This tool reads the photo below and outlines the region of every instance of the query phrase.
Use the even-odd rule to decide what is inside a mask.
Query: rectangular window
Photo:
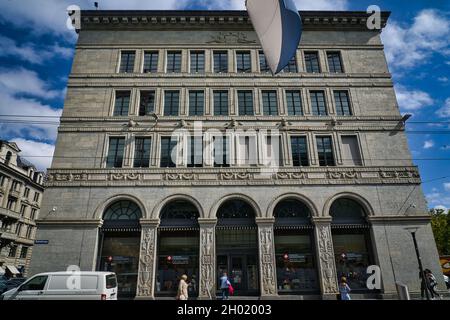
[[[115,103],[113,116],[127,116],[129,112],[129,108],[130,102],[131,91],[116,91],[115,94]]]
[[[27,257],[28,251],[28,247],[22,247],[21,250],[20,257],[21,259],[25,259]],[[29,238],[28,236],[27,238]]]
[[[318,52],[305,52],[305,59],[306,71],[309,73],[321,73],[319,61],[319,56]]]
[[[277,92],[275,91],[264,91],[262,92],[263,106],[263,114],[267,116],[273,116],[278,115],[278,111]]]
[[[342,116],[351,116],[352,114],[350,106],[349,96],[348,91],[334,91],[334,96],[336,108],[337,115]]]
[[[123,164],[123,159],[125,143],[125,138],[121,137],[119,138],[110,138],[109,141],[109,146],[106,164],[107,169],[108,168],[121,168]]]
[[[164,116],[178,116],[179,114],[179,91],[165,91],[164,102]]]
[[[332,143],[332,138],[330,137],[316,137],[319,162],[320,167],[321,166],[335,166],[334,155],[333,156]]]
[[[306,137],[291,137],[291,149],[293,162],[293,166],[296,167],[305,166],[309,166],[308,153],[307,141]]]
[[[167,73],[180,73],[181,71],[181,58],[182,54],[181,51],[169,51],[167,54]]]
[[[238,155],[238,163],[241,165],[248,166],[252,166],[257,165],[257,152],[256,137],[254,136],[242,136],[238,138],[238,140],[239,145],[238,146],[239,150]]]
[[[176,154],[177,140],[170,137],[162,137],[161,140],[161,154],[160,167],[164,168],[171,167],[176,167]]]
[[[27,186],[24,191],[24,198],[28,198],[29,196],[30,190]]]
[[[327,52],[327,57],[329,68],[329,72],[334,73],[343,73],[343,68],[342,63],[341,56],[339,52]]]
[[[267,136],[266,137],[266,154],[268,163],[265,164],[270,165],[272,165],[281,166],[283,161],[283,156],[281,138],[280,136],[273,136],[269,135]]]
[[[236,54],[237,72],[240,73],[249,73],[252,71],[251,66],[251,53],[248,51],[237,51]]]
[[[34,209],[31,209],[30,219],[33,220],[37,219],[36,218],[37,209],[33,208]]]
[[[2,175],[0,175],[0,187],[2,187],[3,186],[6,179],[6,177]]]
[[[204,91],[189,91],[189,115],[192,116],[200,116],[204,115]]]
[[[9,197],[8,200],[7,205],[7,209],[13,211],[15,210],[16,202],[17,204],[17,199],[12,197]]]
[[[254,115],[253,96],[253,91],[248,90],[250,91],[238,91],[238,104],[239,114],[240,116],[247,115]]]
[[[146,73],[157,73],[158,71],[158,66],[159,52],[157,51],[145,51],[144,54],[144,59],[143,72]]]
[[[187,143],[187,167],[202,167],[203,165],[203,137],[199,136],[200,137],[189,137]]]
[[[40,197],[40,194],[37,192],[35,192],[34,197],[34,202],[38,202]]]
[[[228,91],[222,90],[224,91],[214,91],[213,96],[214,94],[214,115],[217,116],[226,116],[229,114],[228,105]]]
[[[215,51],[214,54],[214,72],[217,73],[227,73],[228,71],[228,53],[225,51]]]
[[[190,56],[190,72],[193,73],[204,73],[205,71],[205,52],[203,51],[191,51]]]
[[[18,223],[16,226],[16,234],[19,236],[21,236],[21,233],[23,225],[22,223]]]
[[[287,91],[286,92],[286,98],[288,113],[289,116],[302,116],[303,114],[302,102],[301,97],[301,92],[297,90],[289,90]]]
[[[230,141],[229,137],[225,136],[214,136],[213,139],[214,167],[229,167],[230,165]]]
[[[135,138],[135,144],[134,163],[133,167],[136,168],[145,168],[149,167],[150,162],[151,144],[151,138]]]
[[[17,246],[11,246],[8,254],[8,257],[13,258],[16,256],[17,248]]]
[[[25,205],[21,205],[20,213],[22,217],[26,214],[25,213],[27,206]]]
[[[135,52],[133,51],[122,51],[121,54],[120,73],[132,73],[134,72],[135,58]]]
[[[19,182],[14,180],[11,185],[11,186],[10,190],[13,191],[18,191],[19,187],[18,189],[19,185]]]
[[[145,116],[154,113],[155,105],[155,91],[140,91],[139,115],[140,116]]]
[[[293,56],[286,67],[282,70],[282,72],[289,73],[297,73],[298,71],[296,59],[296,56]]]
[[[328,114],[325,99],[325,92],[323,91],[311,91],[310,94],[312,111],[313,115],[320,116],[325,116]]]
[[[346,166],[360,166],[362,165],[362,161],[357,137],[355,136],[343,136],[341,137],[342,145],[342,150],[343,164]]]
[[[271,72],[270,68],[267,62],[267,60],[265,56],[263,51],[259,51],[259,58],[260,68],[260,72],[264,73],[268,73]]]

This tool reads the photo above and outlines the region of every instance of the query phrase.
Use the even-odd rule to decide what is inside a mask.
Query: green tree
[[[442,256],[446,255],[450,255],[450,209],[448,213],[442,209],[431,209],[430,212],[432,216],[432,220],[431,222],[434,235],[439,253]]]

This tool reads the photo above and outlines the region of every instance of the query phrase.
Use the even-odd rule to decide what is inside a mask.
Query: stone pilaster
[[[337,274],[336,269],[333,244],[331,230],[331,218],[327,217],[316,217],[312,219],[315,226],[314,232],[316,245],[316,252],[318,264],[321,293],[324,298],[332,299],[337,297],[338,289]]]
[[[200,263],[199,282],[199,299],[214,299],[216,295],[215,289],[216,287],[216,270],[215,266],[216,264],[215,241],[215,233],[216,219],[199,219],[200,231],[200,255],[199,259]]]
[[[275,261],[274,230],[274,218],[260,218],[255,220],[258,226],[259,259],[260,277],[260,289],[262,298],[268,298],[277,296],[276,269]]]
[[[139,263],[137,287],[136,299],[154,299],[156,266],[157,236],[157,228],[159,224],[159,220],[141,220],[141,225],[142,229],[141,234],[141,239]]]

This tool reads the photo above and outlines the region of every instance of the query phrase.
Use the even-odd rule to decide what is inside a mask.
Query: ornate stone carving
[[[200,257],[201,261],[200,268],[200,287],[199,289],[200,297],[212,299],[215,294],[215,251],[215,226],[209,226],[207,227],[201,226],[200,231],[200,240],[201,244],[200,249]]]
[[[277,294],[276,285],[276,279],[274,265],[275,261],[274,254],[273,225],[269,226],[259,226],[259,240],[260,262],[261,275],[262,287],[262,295],[266,296],[275,295]]]
[[[130,173],[115,173],[117,174],[111,173],[110,178],[111,181],[128,181],[126,180],[133,181],[139,180],[141,179],[141,175],[140,174]]]
[[[248,40],[246,34],[242,32],[219,32],[216,36],[212,36],[212,40],[207,42],[208,43],[219,43],[223,44],[227,43],[232,44],[252,44],[256,43],[256,40]]]
[[[173,181],[176,180],[182,180],[180,181],[187,180],[193,180],[195,179],[195,175],[190,173],[176,173],[172,174],[166,174],[164,179]]]
[[[322,288],[323,294],[334,294],[338,292],[336,272],[334,256],[331,234],[331,229],[329,224],[317,224],[316,227],[318,247],[318,251],[320,267]]]
[[[357,172],[329,172],[329,178],[332,179],[354,179],[358,178],[358,176]]]
[[[221,177],[222,180],[248,180],[252,178],[252,175],[249,173],[229,172],[231,173],[222,173],[220,177]]]
[[[69,181],[67,182],[76,181],[87,181],[88,179],[88,175],[83,173],[84,174],[71,174],[73,173],[65,174],[61,174],[55,173],[57,174],[48,174],[47,177],[46,181],[48,182],[59,181]]]
[[[154,292],[155,256],[156,232],[156,227],[147,227],[142,230],[141,243],[139,263],[138,280],[137,297],[144,297],[153,298]]]
[[[306,174],[302,172],[294,173],[296,172],[279,172],[276,174],[276,178],[284,180],[285,179],[304,179],[306,178]]]

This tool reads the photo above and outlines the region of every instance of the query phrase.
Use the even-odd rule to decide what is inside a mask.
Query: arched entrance
[[[355,200],[348,198],[341,198],[334,201],[330,209],[330,213],[332,220],[331,224],[334,250],[336,263],[336,267],[338,280],[345,276],[352,291],[366,291],[367,287],[366,283],[368,276],[366,272],[368,266],[374,263],[371,247],[370,227],[366,219],[367,215],[363,207]]]
[[[278,294],[315,294],[320,291],[315,254],[313,226],[311,222],[311,212],[307,205],[296,199],[285,199],[278,203],[274,210],[275,223],[274,228],[275,251],[277,275]]]
[[[140,241],[140,232],[141,232],[139,220],[142,216],[141,210],[135,202],[128,200],[120,200],[113,203],[107,207],[103,215],[104,222],[100,231],[100,240],[99,261],[97,269],[101,271],[111,271],[116,273],[118,282],[118,297],[124,299],[134,298],[136,294]]]
[[[217,263],[217,276],[218,280],[226,271],[235,291],[234,295],[259,295],[258,242],[257,227],[255,219],[255,211],[247,202],[239,199],[232,199],[225,202],[220,206],[217,212],[216,241]],[[221,289],[219,279],[217,282],[217,290]]]
[[[158,229],[158,250],[156,282],[156,296],[165,297],[175,297],[177,292],[178,284],[181,277],[184,273],[188,276],[189,288],[189,297],[198,297],[199,262],[199,226],[198,224],[199,212],[195,205],[188,201],[184,200],[175,200],[168,203],[162,208],[160,216],[160,225]]]

